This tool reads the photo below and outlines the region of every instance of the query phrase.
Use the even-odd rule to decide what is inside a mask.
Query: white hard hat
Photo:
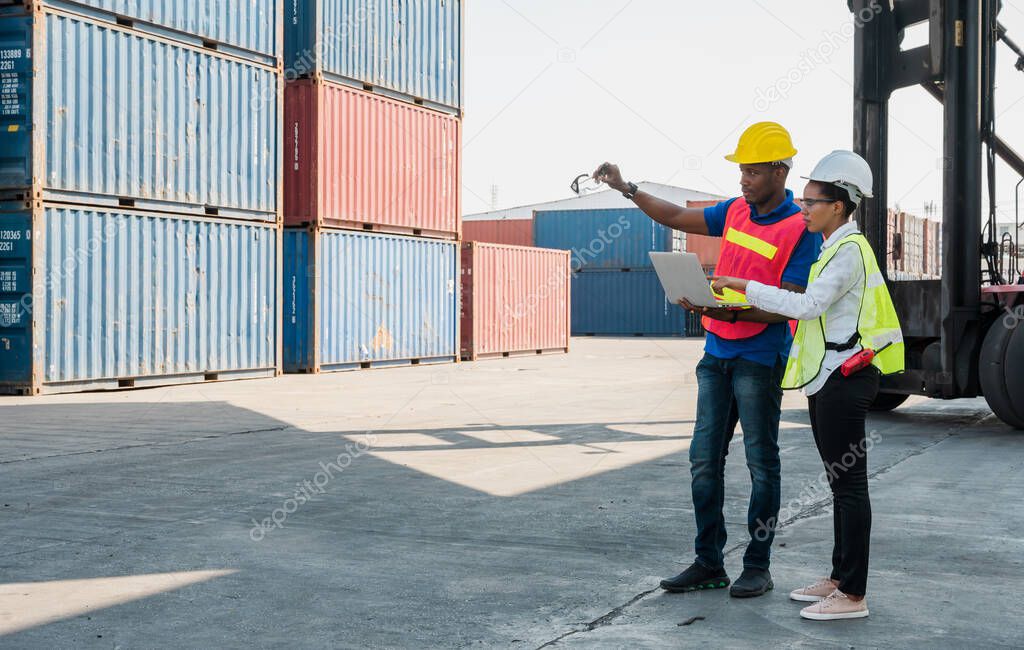
[[[872,197],[873,174],[867,162],[860,156],[852,151],[844,150],[836,150],[824,157],[815,167],[806,179],[831,184],[846,190],[854,204],[859,205],[862,197]]]

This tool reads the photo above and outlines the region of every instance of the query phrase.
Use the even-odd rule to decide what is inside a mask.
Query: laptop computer
[[[745,308],[751,306],[745,302],[726,302],[715,296],[697,255],[692,253],[649,252],[650,256],[655,269],[665,291],[667,299],[673,303],[677,303],[684,298],[695,306],[704,307]]]

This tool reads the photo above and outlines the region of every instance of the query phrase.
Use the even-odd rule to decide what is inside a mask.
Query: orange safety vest
[[[755,223],[751,218],[750,205],[741,198],[732,201],[727,213],[720,255],[714,275],[734,277],[758,281],[763,284],[779,287],[783,273],[794,251],[806,229],[798,208],[790,215],[773,224],[763,225]],[[739,321],[734,324],[705,317],[701,320],[706,330],[725,339],[734,340],[749,338],[758,335],[766,329],[769,324]]]

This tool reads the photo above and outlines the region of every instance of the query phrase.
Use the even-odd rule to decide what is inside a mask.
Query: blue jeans
[[[696,424],[689,452],[692,480],[692,496],[698,532],[695,541],[696,561],[710,569],[722,568],[727,537],[723,512],[725,461],[737,421],[741,424],[747,464],[752,482],[747,521],[750,538],[744,557],[744,568],[768,569],[780,504],[780,464],[778,438],[782,391],[780,386],[785,367],[781,359],[773,368],[740,358],[725,360],[706,354],[696,368],[698,391]]]

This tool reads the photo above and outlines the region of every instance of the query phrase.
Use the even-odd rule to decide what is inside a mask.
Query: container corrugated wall
[[[285,68],[289,78],[313,75],[361,87],[368,85],[406,100],[420,100],[442,110],[459,112],[462,106],[462,32],[463,8],[461,0],[293,0],[285,6]]]
[[[462,238],[466,241],[475,241],[518,246],[533,246],[533,224],[531,219],[507,219],[503,220],[475,220],[471,221],[463,220],[462,227]]]
[[[655,336],[680,336],[686,334],[686,312],[680,306],[669,303],[657,275],[653,270],[625,271],[587,271],[574,274],[572,281],[572,335]]]
[[[686,250],[697,255],[699,260],[702,265],[717,265],[721,251],[721,238],[692,234],[687,234],[686,239]]]
[[[294,348],[285,355],[289,362],[286,371],[325,371],[409,363],[423,363],[455,360],[457,354],[458,304],[456,283],[458,276],[458,248],[455,242],[337,230],[285,229],[285,287],[296,287],[296,309],[312,315],[303,329],[301,319],[284,318],[284,344]],[[316,238],[312,244],[292,241],[303,236]],[[309,291],[297,292],[299,287],[306,287]]]
[[[309,224],[370,229],[375,231],[458,238],[461,217],[460,161],[461,157],[461,121],[455,117],[335,84],[303,80],[288,84],[285,99],[285,148],[288,157],[285,173],[285,225]]]
[[[888,218],[890,250],[896,249],[893,240],[895,232],[901,233],[903,242],[902,255],[898,260],[889,259],[889,271],[901,271],[900,278],[910,277],[918,279],[932,276],[932,268],[938,263],[941,237],[931,236],[927,232],[935,232],[942,229],[931,224],[936,223],[926,218],[890,209]],[[936,267],[936,275],[940,272]]]
[[[462,244],[461,355],[465,360],[521,352],[568,351],[569,341],[570,269],[568,251],[471,242]]]
[[[5,130],[0,141],[16,158],[0,161],[0,189],[10,192],[33,186],[37,198],[95,204],[276,221],[278,217],[281,162],[279,76],[274,69],[159,40],[123,28],[42,12],[38,21],[24,18],[0,18],[5,45],[19,32],[23,37],[19,46],[25,58],[35,57],[34,121],[31,103],[18,96],[19,114],[4,116],[4,123],[35,121],[35,129]],[[32,79],[30,69],[21,80],[27,89]]]
[[[651,268],[649,253],[653,251],[680,251],[684,245],[684,235],[651,220],[640,209],[608,209],[537,211],[534,216],[534,242],[538,247],[572,250],[574,270],[634,268]]]
[[[702,235],[687,234],[685,239],[686,247],[686,251],[697,254],[701,264],[707,266],[712,266],[717,265],[720,254],[721,246],[721,238]],[[701,209],[717,205],[720,201],[710,200],[708,201],[688,201],[686,207],[697,209]]]
[[[268,64],[276,64],[282,55],[282,30],[279,0],[133,0],[36,0],[35,4],[77,13],[100,20],[124,23],[126,19],[132,21],[135,29],[198,45],[215,46],[226,53],[246,57]],[[13,13],[23,11],[23,6],[0,8],[0,13]],[[23,5],[29,0],[13,0]]]
[[[21,250],[0,251],[0,278],[22,272],[25,278],[15,293],[3,293],[4,315],[19,314],[17,322],[5,321],[7,334],[30,345],[20,351],[0,347],[0,387],[8,392],[48,392],[207,380],[220,373],[229,376],[273,376],[278,368],[279,286],[279,229],[276,225],[63,206],[51,206],[27,212],[0,215],[0,239],[12,237],[7,231],[20,230]],[[28,282],[35,272],[34,293]]]

